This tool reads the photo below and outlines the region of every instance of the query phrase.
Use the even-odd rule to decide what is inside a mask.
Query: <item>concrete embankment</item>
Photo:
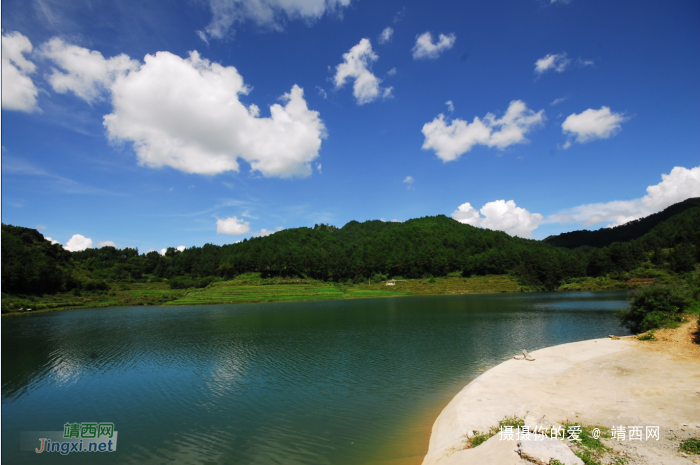
[[[621,426],[660,426],[662,440],[606,442],[635,463],[659,464],[694,463],[692,458],[683,458],[667,436],[674,431],[696,437],[700,436],[700,349],[691,344],[687,337],[682,346],[642,342],[632,338],[591,340],[561,345],[531,352],[534,361],[510,359],[489,370],[467,385],[445,408],[434,423],[428,453],[423,461],[423,465],[478,464],[528,464],[518,455],[515,441],[500,441],[498,435],[474,449],[464,449],[464,439],[475,431],[486,432],[505,417],[514,415],[523,418],[528,414],[561,423],[566,421],[584,425]],[[679,330],[691,335],[691,322]]]

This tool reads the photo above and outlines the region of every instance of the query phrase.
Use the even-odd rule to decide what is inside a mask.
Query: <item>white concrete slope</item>
[[[561,423],[566,420],[587,425],[619,426],[660,426],[662,431],[685,424],[700,425],[700,364],[675,359],[672,355],[654,353],[643,350],[635,340],[596,339],[546,348],[531,353],[534,361],[511,359],[489,370],[467,385],[440,414],[433,426],[428,453],[423,461],[424,465],[476,464],[481,465],[523,463],[517,453],[515,441],[500,441],[498,435],[475,449],[462,450],[465,435],[472,436],[473,431],[486,431],[507,416],[515,415],[524,418],[527,413]]]

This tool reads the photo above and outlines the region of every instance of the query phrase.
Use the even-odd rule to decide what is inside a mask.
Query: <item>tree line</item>
[[[685,208],[657,223],[644,234],[626,242],[614,242],[604,247],[585,245],[572,249],[554,246],[551,241],[538,241],[512,237],[503,232],[471,227],[443,215],[409,220],[403,223],[372,221],[361,223],[353,221],[340,228],[324,224],[280,231],[272,235],[221,246],[209,244],[180,251],[169,247],[163,255],[157,252],[139,253],[138,249],[106,247],[75,252],[66,251],[60,244],[50,244],[37,230],[2,224],[2,292],[13,294],[43,294],[74,290],[103,290],[118,282],[168,281],[173,288],[203,287],[215,280],[228,279],[245,272],[259,272],[264,277],[305,277],[327,281],[356,283],[397,277],[408,278],[440,277],[457,272],[463,276],[512,274],[524,285],[555,289],[568,278],[605,275],[630,271],[650,260],[657,266],[679,273],[690,271],[700,260],[700,207]]]

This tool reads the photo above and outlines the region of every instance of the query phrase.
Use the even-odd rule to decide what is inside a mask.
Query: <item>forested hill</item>
[[[443,215],[410,220],[403,223],[372,221],[361,223],[353,221],[340,228],[324,225],[283,230],[272,235],[221,246],[209,244],[180,251],[169,247],[163,257],[155,250],[141,255],[136,249],[107,247],[70,253],[57,244],[52,245],[36,230],[2,224],[2,292],[9,294],[43,294],[74,290],[101,291],[115,283],[162,282],[166,279],[172,288],[203,287],[215,280],[228,279],[247,272],[258,272],[264,277],[305,277],[327,281],[356,283],[402,277],[409,278],[439,277],[454,273],[464,276],[498,274],[509,274],[517,278],[522,285],[554,290],[569,278],[625,273],[640,267],[664,268],[675,274],[691,271],[700,259],[700,207],[693,207],[661,221],[644,235],[628,242],[617,242],[605,247],[572,250],[555,246],[547,242],[511,237],[505,233],[465,225]]]
[[[700,206],[700,198],[690,198],[682,202],[673,205],[660,212],[611,228],[602,228],[596,231],[580,230],[547,237],[543,242],[560,247],[575,248],[583,246],[605,247],[615,242],[627,242],[639,238],[650,231],[659,224],[689,209]]]

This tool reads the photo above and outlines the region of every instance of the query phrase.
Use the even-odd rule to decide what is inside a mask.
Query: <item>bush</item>
[[[634,333],[639,333],[676,324],[683,321],[682,314],[690,308],[692,301],[688,298],[686,290],[677,285],[652,285],[641,288],[631,295],[629,307],[621,311],[618,315],[622,324],[626,326]]]
[[[700,439],[696,438],[690,438],[681,442],[680,446],[680,450],[689,453],[696,454],[700,454]]]
[[[185,289],[195,287],[196,283],[192,278],[182,276],[178,276],[173,278],[168,281],[169,287],[172,289]]]

